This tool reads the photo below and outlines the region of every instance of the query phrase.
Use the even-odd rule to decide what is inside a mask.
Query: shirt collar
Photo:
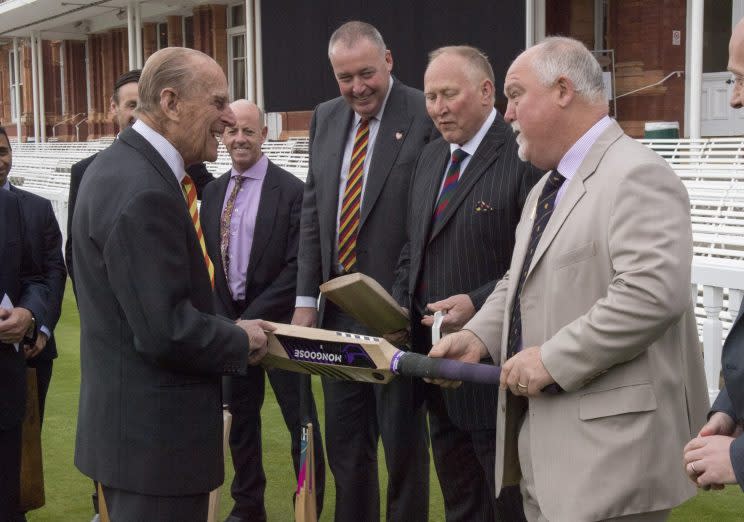
[[[256,163],[246,170],[242,172],[237,171],[234,166],[231,169],[230,176],[233,178],[240,176],[257,180],[263,180],[267,171],[268,163],[268,157],[263,153]]]
[[[10,183],[8,179],[7,178],[5,184],[0,187],[1,188],[5,190],[10,190]]]
[[[605,116],[598,121],[576,141],[572,147],[568,150],[559,163],[557,169],[562,176],[569,182],[578,170],[589,151],[599,137],[612,123],[612,119],[608,116]]]
[[[475,135],[468,141],[465,144],[461,145],[454,143],[450,143],[450,152],[453,153],[456,149],[461,148],[472,157],[488,131],[492,126],[497,114],[496,108],[492,108],[491,112]]]
[[[381,121],[393,84],[394,80],[393,76],[391,74],[390,80],[385,98],[381,107],[377,114],[374,115],[370,120],[374,120]],[[354,119],[353,121],[355,130],[361,120],[361,116],[354,111]]]
[[[166,162],[173,172],[179,183],[181,183],[186,174],[183,159],[181,155],[173,145],[163,136],[139,119],[130,127],[144,137],[143,138],[149,142]]]

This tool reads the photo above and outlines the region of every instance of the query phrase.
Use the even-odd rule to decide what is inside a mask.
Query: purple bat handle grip
[[[393,358],[390,365],[393,373],[401,375],[433,379],[444,379],[483,384],[499,385],[500,381],[501,367],[487,364],[466,363],[442,358],[432,358],[416,353],[399,351]],[[545,387],[542,392],[548,394],[556,394],[563,391],[558,384],[554,383]]]

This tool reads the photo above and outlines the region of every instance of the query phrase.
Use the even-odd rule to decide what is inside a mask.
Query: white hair
[[[564,37],[549,37],[532,48],[531,66],[544,86],[552,86],[560,76],[568,78],[573,84],[574,90],[590,103],[607,104],[607,99],[604,87],[601,67],[596,59],[583,43],[575,39]]]

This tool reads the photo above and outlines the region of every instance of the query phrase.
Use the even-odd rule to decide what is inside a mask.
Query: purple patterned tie
[[[220,238],[220,249],[224,272],[226,279],[229,284],[229,264],[230,260],[229,255],[230,231],[231,220],[238,192],[240,191],[242,184],[246,178],[243,176],[235,176],[233,179],[234,183],[232,191],[226,203],[221,217]]]

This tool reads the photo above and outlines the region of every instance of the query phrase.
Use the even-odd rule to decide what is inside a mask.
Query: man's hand
[[[26,344],[24,347],[24,355],[26,359],[35,357],[41,353],[44,349],[47,343],[48,339],[46,334],[40,331],[39,332],[34,345]]]
[[[271,332],[275,330],[274,326],[262,320],[239,320],[236,324],[246,332],[249,338],[249,352],[248,363],[253,366],[257,365],[267,353],[267,337],[265,332]]]
[[[737,482],[732,465],[730,455],[730,447],[735,439],[729,436],[721,435],[710,435],[703,437],[698,437],[690,441],[684,448],[684,459],[685,469],[690,479],[700,487],[705,488],[722,489],[724,484],[733,484]]]
[[[703,426],[699,432],[699,437],[704,437],[714,435],[718,435],[733,436],[737,426],[734,420],[726,413],[718,411],[714,413],[710,418],[707,423]]]
[[[506,361],[502,368],[500,385],[501,389],[510,389],[514,395],[531,396],[538,396],[544,387],[555,382],[543,364],[539,346],[533,346],[522,350]]]
[[[29,329],[33,317],[30,311],[24,308],[16,307],[9,310],[0,308],[0,341],[7,343],[18,343],[23,339]]]
[[[317,310],[312,307],[296,307],[290,324],[295,325],[309,327],[315,327],[317,322]]]
[[[428,355],[430,357],[451,359],[463,362],[473,363],[477,363],[482,359],[488,356],[488,352],[484,343],[472,332],[468,330],[463,330],[443,337],[437,344],[433,346]],[[447,388],[457,388],[461,383],[460,381],[452,381],[444,379],[424,379],[428,382]]]
[[[407,329],[403,329],[383,335],[384,339],[390,343],[396,346],[402,346],[406,344],[409,340],[410,336],[410,329],[406,328]]]
[[[458,294],[447,298],[443,300],[428,304],[427,308],[433,312],[441,311],[446,313],[443,318],[441,330],[443,334],[454,332],[461,330],[466,323],[474,316],[476,311],[471,299],[467,294]],[[431,327],[434,321],[433,315],[427,315],[422,318],[421,322],[424,326]]]

